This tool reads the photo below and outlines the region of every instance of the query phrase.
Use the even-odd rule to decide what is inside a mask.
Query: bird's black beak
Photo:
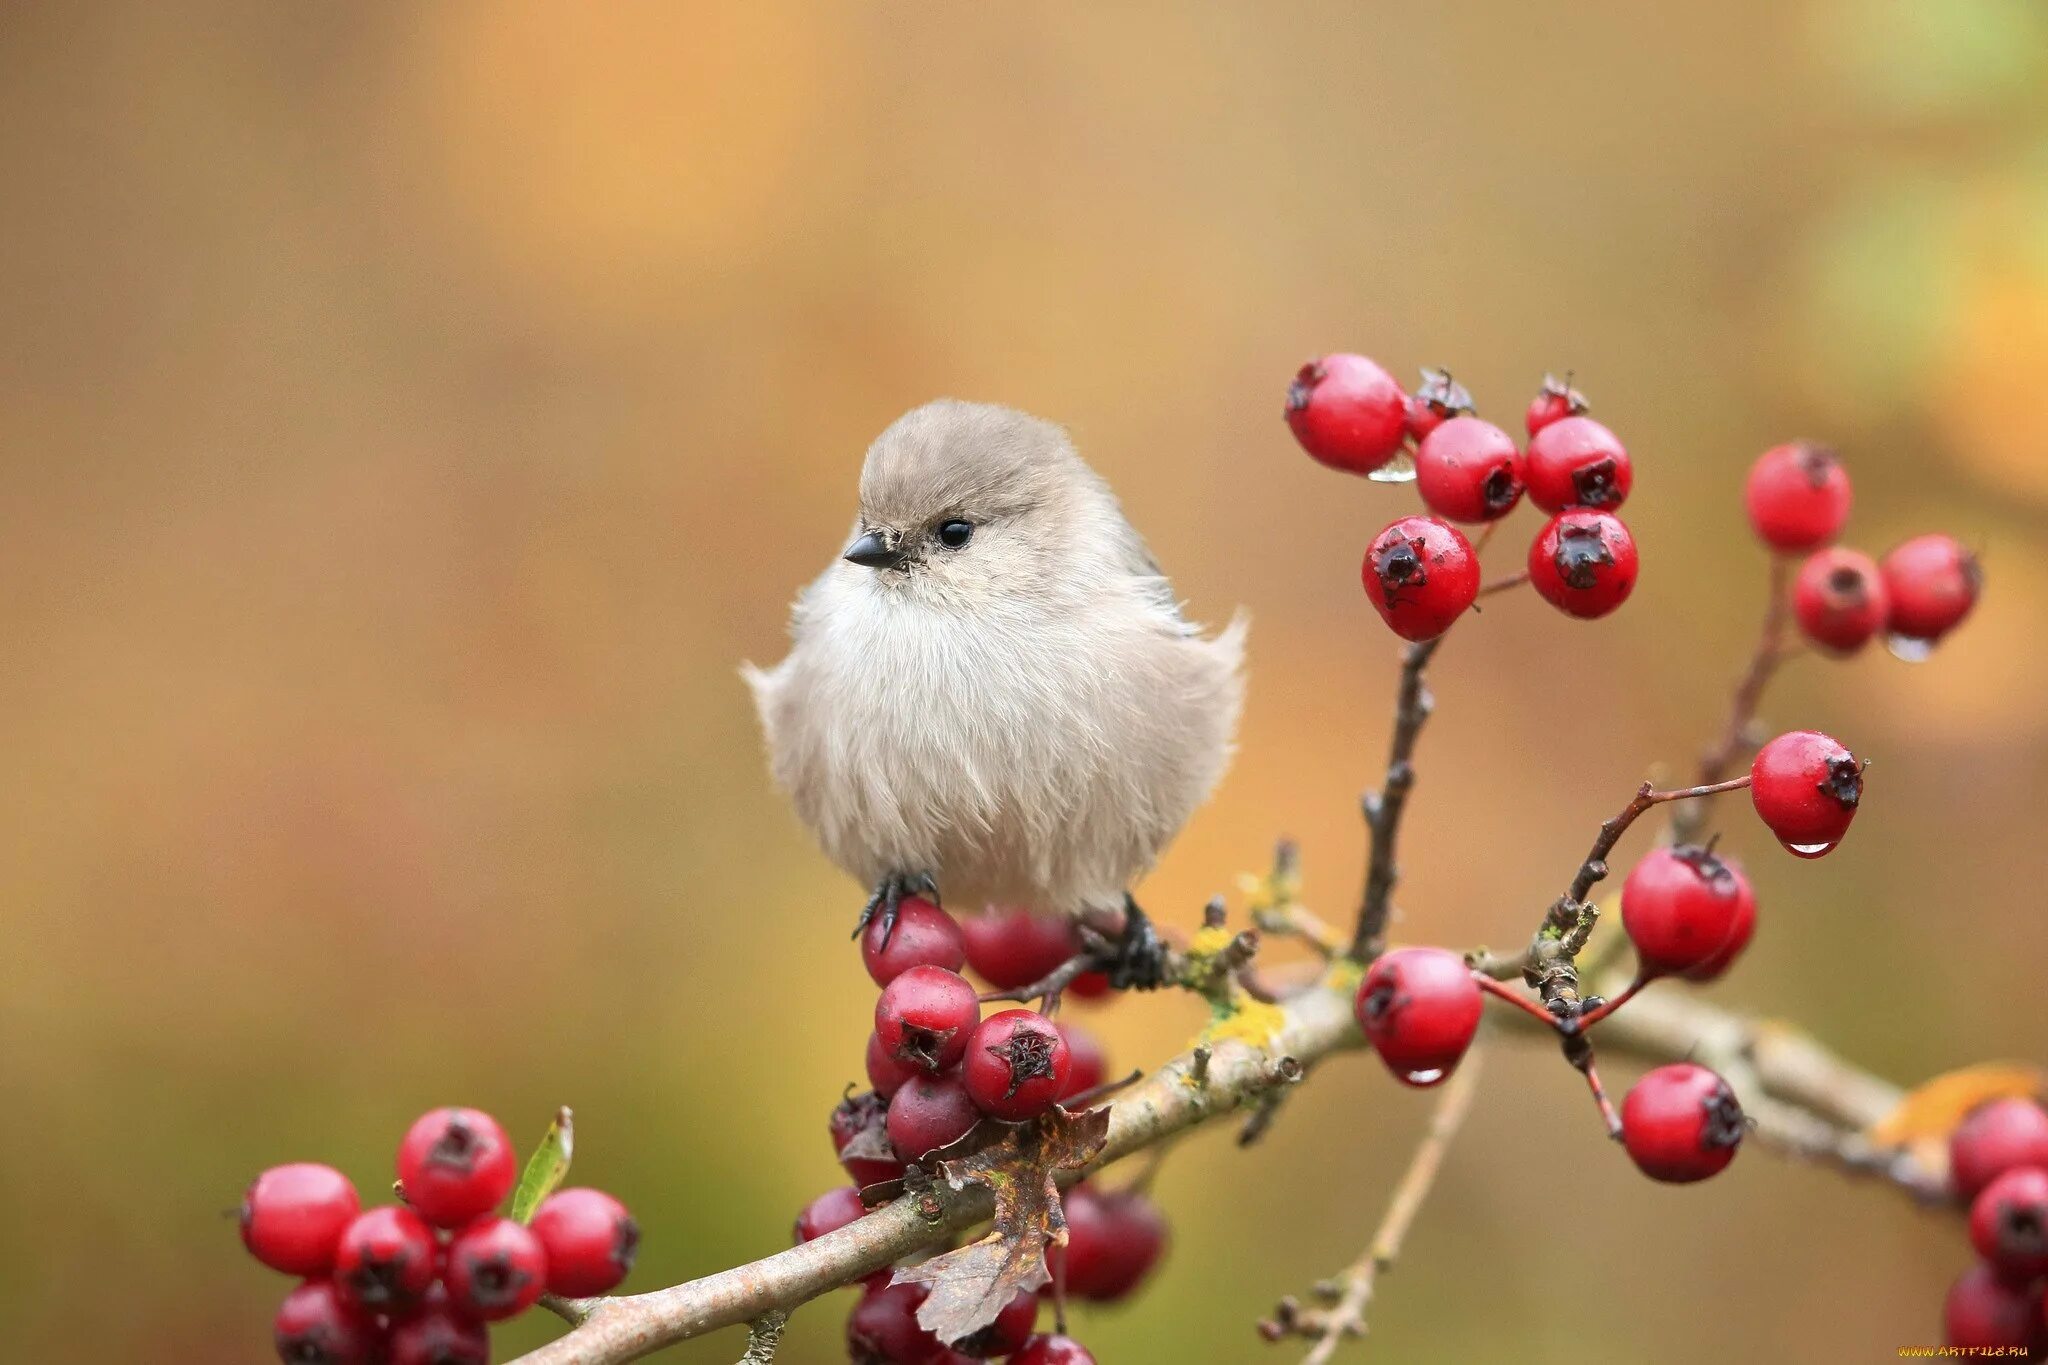
[[[866,530],[844,552],[843,558],[852,563],[876,569],[900,567],[906,557],[903,551],[892,547],[884,533],[876,530]]]

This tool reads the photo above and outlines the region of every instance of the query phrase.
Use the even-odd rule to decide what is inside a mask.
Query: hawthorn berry
[[[372,1318],[349,1300],[332,1281],[317,1279],[300,1284],[285,1297],[273,1321],[275,1352],[285,1365],[374,1365],[380,1354],[380,1335]]]
[[[1986,1185],[1972,1202],[1969,1221],[1970,1237],[1979,1255],[2010,1279],[2018,1280],[2034,1279],[2048,1273],[2048,1172],[2032,1165],[2008,1170]]]
[[[969,1359],[990,1359],[1012,1355],[1020,1350],[1033,1335],[1039,1307],[1038,1295],[1021,1291],[1001,1310],[995,1320],[968,1336],[953,1343],[952,1350]]]
[[[357,1192],[348,1178],[332,1167],[316,1163],[290,1163],[266,1170],[250,1185],[239,1210],[241,1236],[250,1253],[263,1264],[284,1273],[303,1276],[320,1275],[331,1268],[342,1231],[361,1213]]]
[[[1901,652],[1920,653],[1951,631],[1970,613],[1982,588],[1983,574],[1977,558],[1952,537],[1936,534],[1910,539],[1889,552],[1878,567],[1888,595],[1887,629],[1895,639],[1921,646]]]
[[[1527,564],[1530,582],[1547,601],[1567,615],[1590,620],[1613,612],[1629,598],[1637,580],[1639,564],[1637,548],[1625,524],[1609,513],[1587,510],[1568,510],[1554,517],[1531,544]]]
[[[949,913],[925,899],[913,896],[902,899],[893,929],[885,938],[881,915],[871,920],[861,936],[861,956],[868,972],[878,986],[886,986],[910,966],[929,965],[956,972],[965,964],[966,954],[960,926]]]
[[[967,965],[997,990],[1010,991],[1034,984],[1079,952],[1081,945],[1071,923],[1062,916],[1040,915],[1024,909],[994,909],[968,918],[961,924]]]
[[[1589,410],[1589,405],[1583,394],[1571,386],[1569,375],[1564,381],[1546,373],[1541,389],[1525,411],[1525,427],[1531,438],[1548,426],[1568,417],[1580,416]]]
[[[362,1308],[378,1312],[402,1310],[421,1299],[436,1279],[439,1247],[432,1230],[410,1207],[384,1206],[363,1212],[343,1230],[334,1257],[334,1280],[343,1293]]]
[[[1095,1357],[1075,1339],[1061,1334],[1043,1334],[1031,1338],[1020,1352],[1012,1358],[1010,1365],[1096,1365]]]
[[[1849,750],[1828,735],[1814,731],[1792,731],[1774,738],[1759,751],[1752,766],[1751,798],[1758,815],[1790,852],[1809,859],[1824,856],[1840,842],[1852,821],[1861,798],[1863,767]]]
[[[933,1075],[954,1065],[965,1055],[969,1034],[979,1019],[979,1003],[973,987],[959,973],[932,965],[909,968],[885,986],[875,1008],[875,1033],[884,1055]]]
[[[939,1077],[918,1076],[907,1082],[890,1101],[886,1131],[897,1154],[908,1163],[962,1138],[981,1121],[982,1115],[956,1072]]]
[[[1611,510],[1623,504],[1632,486],[1632,466],[1627,450],[1608,428],[1588,416],[1567,416],[1545,424],[1531,435],[1524,459],[1524,476],[1531,501],[1552,514],[1572,508]]]
[[[1086,1182],[1070,1188],[1062,1198],[1069,1239],[1066,1251],[1065,1283],[1068,1294],[1091,1301],[1110,1302],[1124,1298],[1142,1282],[1161,1258],[1167,1244],[1167,1224],[1159,1208],[1141,1193],[1129,1190],[1104,1191]]]
[[[537,1208],[529,1224],[543,1251],[547,1269],[545,1278],[547,1291],[571,1297],[585,1297],[608,1292],[628,1277],[637,1255],[640,1237],[639,1225],[622,1203],[606,1192],[586,1187],[570,1187],[550,1195]]]
[[[1747,947],[1754,936],[1757,914],[1756,900],[1747,880],[1730,858],[1722,860],[1734,869],[1742,881],[1743,893],[1738,900],[1734,925],[1722,947],[1696,966],[1682,973],[1685,979],[1699,983],[1711,982],[1720,978]]]
[[[1961,1275],[1949,1288],[1944,1307],[1944,1336],[1948,1347],[1984,1350],[2003,1348],[2031,1349],[2042,1337],[2041,1297],[2037,1286],[2009,1284],[1992,1266],[1980,1262]]]
[[[1062,1102],[1076,1095],[1092,1091],[1104,1084],[1108,1074],[1107,1056],[1101,1044],[1090,1031],[1060,1020],[1056,1026],[1066,1045],[1070,1063],[1067,1081],[1059,1097]]]
[[[971,1035],[961,1073],[968,1096],[983,1113],[1005,1121],[1020,1122],[1043,1114],[1065,1091],[1072,1070],[1068,1044],[1055,1025],[1044,1016],[1028,1009],[1004,1010],[979,1023]]]
[[[1512,438],[1502,429],[1477,417],[1461,416],[1440,423],[1422,441],[1415,455],[1417,489],[1424,502],[1438,515],[1459,522],[1489,522],[1507,515],[1521,499],[1523,488],[1523,457]]]
[[[1406,434],[1410,440],[1419,443],[1447,420],[1476,411],[1469,391],[1445,370],[1423,368],[1423,384],[1408,398],[1406,408]]]
[[[1707,1179],[1727,1167],[1746,1132],[1746,1120],[1731,1087],[1713,1071],[1689,1062],[1659,1066],[1641,1078],[1624,1099],[1621,1111],[1622,1140],[1632,1160],[1648,1177],[1666,1183],[1687,1183]]]
[[[928,1074],[921,1065],[892,1056],[882,1043],[878,1034],[871,1031],[865,1053],[865,1070],[873,1090],[885,1100],[893,1096],[904,1082],[914,1076]]]
[[[1387,463],[1401,448],[1407,424],[1407,399],[1396,379],[1374,361],[1357,354],[1333,353],[1303,365],[1288,388],[1284,417],[1298,442],[1314,458],[1329,467],[1365,475]]]
[[[1353,1006],[1362,1031],[1390,1072],[1404,1084],[1417,1087],[1433,1086],[1446,1078],[1465,1053],[1477,1029],[1482,1011],[1481,991],[1461,956],[1442,948],[1414,947],[1386,952],[1376,959],[1360,984]]]
[[[887,1099],[877,1092],[871,1091],[847,1096],[835,1109],[828,1124],[834,1148],[842,1166],[858,1188],[896,1178],[902,1174],[904,1166],[887,1137]]]
[[[1846,522],[1853,498],[1849,478],[1833,450],[1807,442],[1792,442],[1769,448],[1755,461],[1745,483],[1745,506],[1754,530],[1770,547],[1783,552],[1809,552],[1834,541]]]
[[[1793,585],[1793,608],[1801,629],[1808,639],[1826,649],[1845,654],[1859,650],[1888,623],[1889,594],[1875,561],[1855,550],[1837,547],[1814,552],[1803,564]]]
[[[865,1215],[866,1209],[856,1188],[847,1186],[830,1189],[813,1199],[800,1213],[795,1221],[793,1235],[795,1243],[802,1244],[851,1224]],[[550,1247],[550,1268],[554,1264]]]
[[[1755,910],[1753,892],[1739,865],[1705,847],[1682,845],[1651,850],[1632,868],[1621,893],[1622,922],[1639,958],[1642,976],[1688,975],[1709,966],[1728,946],[1745,914],[1753,927]]]
[[[459,1312],[478,1321],[499,1321],[516,1315],[535,1303],[547,1285],[548,1267],[542,1243],[532,1230],[506,1218],[492,1216],[480,1219],[460,1231],[448,1246],[444,1280],[451,1305]]]
[[[846,1339],[851,1365],[920,1365],[945,1348],[934,1335],[918,1324],[915,1314],[929,1292],[920,1284],[889,1284],[867,1290],[849,1313],[846,1325]]]
[[[2017,1167],[2034,1166],[2048,1169],[2048,1113],[2030,1099],[2011,1097],[1988,1101],[1969,1112],[1950,1136],[1951,1181],[1958,1195],[1972,1200],[1997,1177]]]
[[[496,1208],[511,1190],[516,1178],[514,1150],[502,1127],[490,1115],[474,1109],[455,1107],[434,1110],[416,1120],[400,1143],[396,1162],[403,1198],[425,1221],[442,1228],[456,1228]]]
[[[456,1313],[447,1302],[445,1291],[437,1287],[422,1307],[394,1323],[387,1339],[386,1365],[488,1365],[491,1347],[486,1326]]]
[[[1451,525],[1431,517],[1413,515],[1390,524],[1377,535],[1364,555],[1362,578],[1366,594],[1391,629],[1403,638],[1417,643],[1439,637],[1475,601],[1481,580],[1478,560],[1465,536]]]

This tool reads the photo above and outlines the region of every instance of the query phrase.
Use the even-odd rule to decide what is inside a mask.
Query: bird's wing
[[[1142,597],[1162,614],[1176,633],[1187,636],[1200,635],[1200,627],[1188,620],[1169,580],[1139,533],[1126,519],[1121,525],[1116,547],[1118,565],[1132,576]]]

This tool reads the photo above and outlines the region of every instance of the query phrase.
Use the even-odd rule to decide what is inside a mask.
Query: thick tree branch
[[[1366,794],[1361,803],[1369,835],[1369,852],[1365,883],[1350,955],[1359,962],[1370,961],[1384,949],[1391,910],[1391,895],[1398,878],[1396,843],[1399,825],[1415,776],[1412,760],[1417,740],[1435,705],[1424,680],[1424,671],[1445,637],[1409,645],[1405,651],[1397,694],[1394,726],[1385,778],[1379,791]]]

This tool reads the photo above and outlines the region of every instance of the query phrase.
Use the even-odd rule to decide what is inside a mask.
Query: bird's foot
[[[1108,971],[1111,985],[1117,989],[1153,990],[1165,985],[1168,979],[1169,949],[1156,931],[1149,918],[1133,899],[1127,896],[1125,902],[1125,925],[1123,933],[1115,946],[1115,954]]]
[[[899,874],[885,876],[866,903],[859,917],[853,937],[858,939],[878,916],[881,924],[879,949],[886,949],[892,937],[899,916],[902,899],[910,895],[923,895],[935,905],[940,903],[935,879],[929,873]]]

